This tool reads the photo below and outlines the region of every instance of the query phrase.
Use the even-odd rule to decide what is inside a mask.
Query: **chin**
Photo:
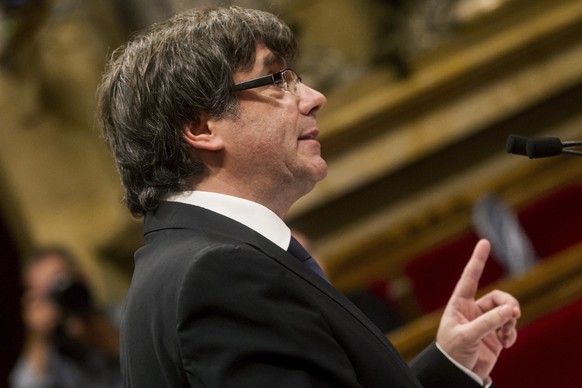
[[[309,175],[309,179],[305,179],[304,182],[305,184],[305,188],[302,195],[304,195],[312,191],[318,182],[322,181],[327,175],[327,168],[322,168],[324,169],[319,169],[312,171]]]
[[[316,167],[317,170],[316,175],[317,175],[316,182],[322,181],[327,175],[328,170],[326,161],[325,160],[321,159],[321,164]]]
[[[323,180],[327,177],[327,169],[326,169],[317,177],[315,182],[317,183]]]

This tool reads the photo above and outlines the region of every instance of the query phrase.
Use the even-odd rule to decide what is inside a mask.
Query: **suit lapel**
[[[383,333],[371,322],[367,316],[332,285],[316,274],[305,266],[296,258],[290,254],[258,234],[257,245],[249,242],[249,244],[260,250],[267,255],[287,268],[292,271],[333,300],[337,304],[346,310],[360,323],[364,326],[388,348],[393,352],[396,352]]]
[[[144,234],[146,235],[152,231],[164,229],[197,229],[204,233],[208,231],[217,232],[224,235],[226,239],[237,240],[244,244],[252,246],[288,269],[325,294],[337,304],[349,312],[356,320],[370,331],[387,348],[393,353],[397,353],[384,334],[351,302],[341,293],[330,284],[306,267],[295,257],[258,233],[242,224],[225,216],[197,206],[173,202],[163,202],[155,212],[147,214],[144,223]]]

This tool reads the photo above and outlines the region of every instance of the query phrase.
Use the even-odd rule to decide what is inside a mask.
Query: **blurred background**
[[[36,245],[62,243],[73,251],[102,304],[122,300],[131,276],[134,250],[141,244],[141,220],[132,218],[121,204],[122,190],[111,158],[94,121],[94,95],[107,55],[137,30],[189,7],[232,4],[269,10],[287,21],[299,38],[300,56],[294,66],[305,82],[327,94],[329,103],[319,116],[321,149],[329,165],[329,176],[291,210],[287,222],[306,237],[336,287],[349,296],[382,327],[407,359],[434,338],[438,315],[479,236],[494,240],[494,254],[481,282],[483,288],[497,286],[514,293],[524,306],[522,346],[502,357],[494,379],[498,386],[544,386],[535,369],[549,370],[547,357],[534,358],[536,348],[551,346],[558,370],[544,378],[562,377],[561,387],[575,386],[567,374],[570,360],[580,363],[581,335],[563,329],[582,318],[582,160],[569,156],[533,160],[505,152],[508,135],[557,136],[564,140],[582,140],[582,3],[578,0],[253,0],[243,1],[157,0],[2,0],[0,12],[0,279],[0,317],[1,379],[5,380],[23,343],[20,297],[22,293],[21,262]],[[510,383],[514,370],[520,370],[521,384]],[[522,367],[533,380],[525,384]]]

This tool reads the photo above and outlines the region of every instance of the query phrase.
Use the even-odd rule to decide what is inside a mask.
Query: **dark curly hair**
[[[204,112],[215,118],[234,117],[238,111],[238,103],[232,86],[235,71],[251,69],[255,59],[256,44],[261,43],[289,63],[295,56],[297,45],[289,26],[270,13],[233,6],[229,7],[190,10],[157,24],[137,35],[128,43],[115,51],[108,62],[98,92],[98,119],[104,137],[114,157],[125,191],[124,202],[134,216],[142,216],[147,212],[155,210],[165,195],[170,192],[191,189],[192,178],[202,173],[204,169],[200,162],[191,158],[190,148],[181,136],[182,128],[189,123],[196,123]]]

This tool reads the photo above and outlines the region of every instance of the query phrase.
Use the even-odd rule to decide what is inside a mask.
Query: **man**
[[[23,268],[23,280],[25,291],[22,299],[23,309],[23,320],[26,330],[25,346],[12,374],[10,383],[12,388],[74,388],[81,387],[96,388],[121,386],[121,379],[119,367],[119,349],[118,330],[108,316],[94,304],[88,286],[78,270],[72,254],[65,248],[58,246],[39,247],[27,260]]]
[[[144,216],[145,245],[136,252],[134,273],[122,324],[120,357],[126,387],[478,387],[488,377],[502,348],[510,346],[516,338],[515,323],[520,313],[516,299],[497,291],[475,301],[476,286],[490,248],[486,241],[479,242],[442,318],[437,340],[409,368],[379,330],[327,281],[307,257],[295,258],[297,247],[282,219],[292,204],[325,177],[327,165],[320,155],[316,114],[326,101],[324,95],[302,84],[294,71],[288,69],[297,48],[289,28],[270,13],[233,7],[185,12],[148,30],[114,54],[106,70],[98,95],[103,133],[115,157],[125,190],[125,203],[134,215]]]

